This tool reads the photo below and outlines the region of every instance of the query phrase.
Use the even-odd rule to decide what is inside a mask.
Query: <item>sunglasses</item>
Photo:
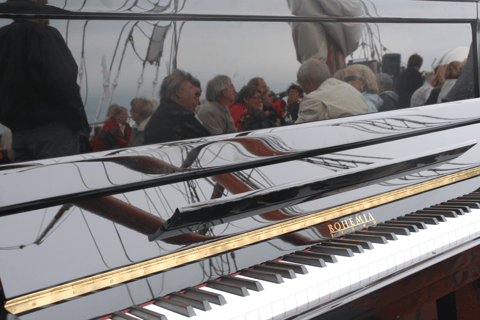
[[[365,81],[365,79],[361,77],[353,76],[346,76],[348,77],[344,77],[343,80],[345,82],[352,82],[358,79]]]

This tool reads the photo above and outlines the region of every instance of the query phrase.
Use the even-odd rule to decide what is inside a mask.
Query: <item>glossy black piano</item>
[[[388,74],[397,84],[409,57],[417,52],[424,59],[419,71],[439,92],[451,84],[450,92],[427,105],[346,116],[226,134],[29,161],[14,161],[0,165],[0,319],[237,319],[478,319],[480,267],[480,135],[478,31],[478,2],[363,0],[210,0],[101,0],[0,1],[0,28],[20,20],[48,23],[62,35],[78,67],[77,83],[94,138],[110,105],[128,106],[133,98],[158,98],[161,80],[179,68],[198,78],[204,93],[208,82],[217,75],[227,75],[238,91],[253,77],[263,78],[270,90],[288,97],[287,87],[296,82],[301,62],[313,58],[323,61],[335,78],[347,65],[367,65],[373,74]],[[8,157],[8,145],[3,145],[2,158]],[[449,66],[462,70],[454,77]],[[339,76],[347,84],[353,76]],[[8,135],[2,125],[2,139]],[[5,106],[0,96],[0,112]]]

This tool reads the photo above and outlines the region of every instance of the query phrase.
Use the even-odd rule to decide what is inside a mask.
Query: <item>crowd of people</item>
[[[297,73],[297,84],[291,84],[280,99],[269,88],[265,80],[259,77],[252,78],[237,94],[231,79],[224,75],[218,75],[207,83],[205,99],[200,104],[201,88],[200,82],[188,72],[176,70],[164,79],[160,92],[160,104],[154,113],[154,105],[146,99],[133,99],[131,113],[134,122],[134,134],[126,122],[126,109],[113,105],[109,113],[108,120],[95,138],[94,151],[146,144],[157,143],[273,127],[320,120],[413,107],[442,102],[460,74],[462,67],[462,62],[453,62],[434,73],[427,73],[425,79],[420,72],[423,60],[417,53],[409,58],[407,67],[400,75],[395,83],[390,75],[382,73],[376,75],[369,67],[359,64],[350,65],[331,76],[328,66],[324,62],[312,59],[303,63]]]
[[[349,65],[332,75],[324,62],[314,59],[303,62],[297,73],[297,84],[291,83],[280,98],[268,87],[265,79],[258,77],[253,78],[237,93],[231,79],[225,75],[219,75],[207,82],[205,99],[200,101],[202,91],[200,81],[189,73],[179,69],[175,70],[163,80],[159,93],[160,101],[154,99],[136,98],[130,102],[130,112],[132,127],[128,122],[129,115],[127,108],[114,104],[109,106],[104,126],[95,128],[89,141],[83,140],[84,151],[100,151],[216,135],[274,127],[405,108],[414,107],[442,102],[460,75],[463,66],[463,62],[453,62],[423,76],[419,71],[423,61],[419,55],[415,54],[409,58],[407,67],[395,81],[387,74],[381,73],[376,75],[369,67],[359,64]],[[0,153],[4,160],[11,158],[12,154],[3,149]]]

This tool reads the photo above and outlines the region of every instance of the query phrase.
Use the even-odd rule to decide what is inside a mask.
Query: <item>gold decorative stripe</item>
[[[44,290],[8,301],[5,305],[6,309],[13,314],[17,314],[84,294],[156,273],[165,270],[212,256],[268,239],[299,230],[374,207],[467,179],[480,175],[480,166],[471,169],[404,188],[350,203],[334,208],[267,227],[197,247],[105,273]]]

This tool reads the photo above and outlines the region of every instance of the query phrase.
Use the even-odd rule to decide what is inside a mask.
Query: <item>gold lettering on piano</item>
[[[331,236],[340,236],[369,226],[376,225],[375,219],[370,212],[368,214],[364,213],[356,216],[342,219],[337,222],[328,225]]]
[[[332,226],[333,225],[328,225],[329,229],[331,234],[335,233],[335,231]]]

